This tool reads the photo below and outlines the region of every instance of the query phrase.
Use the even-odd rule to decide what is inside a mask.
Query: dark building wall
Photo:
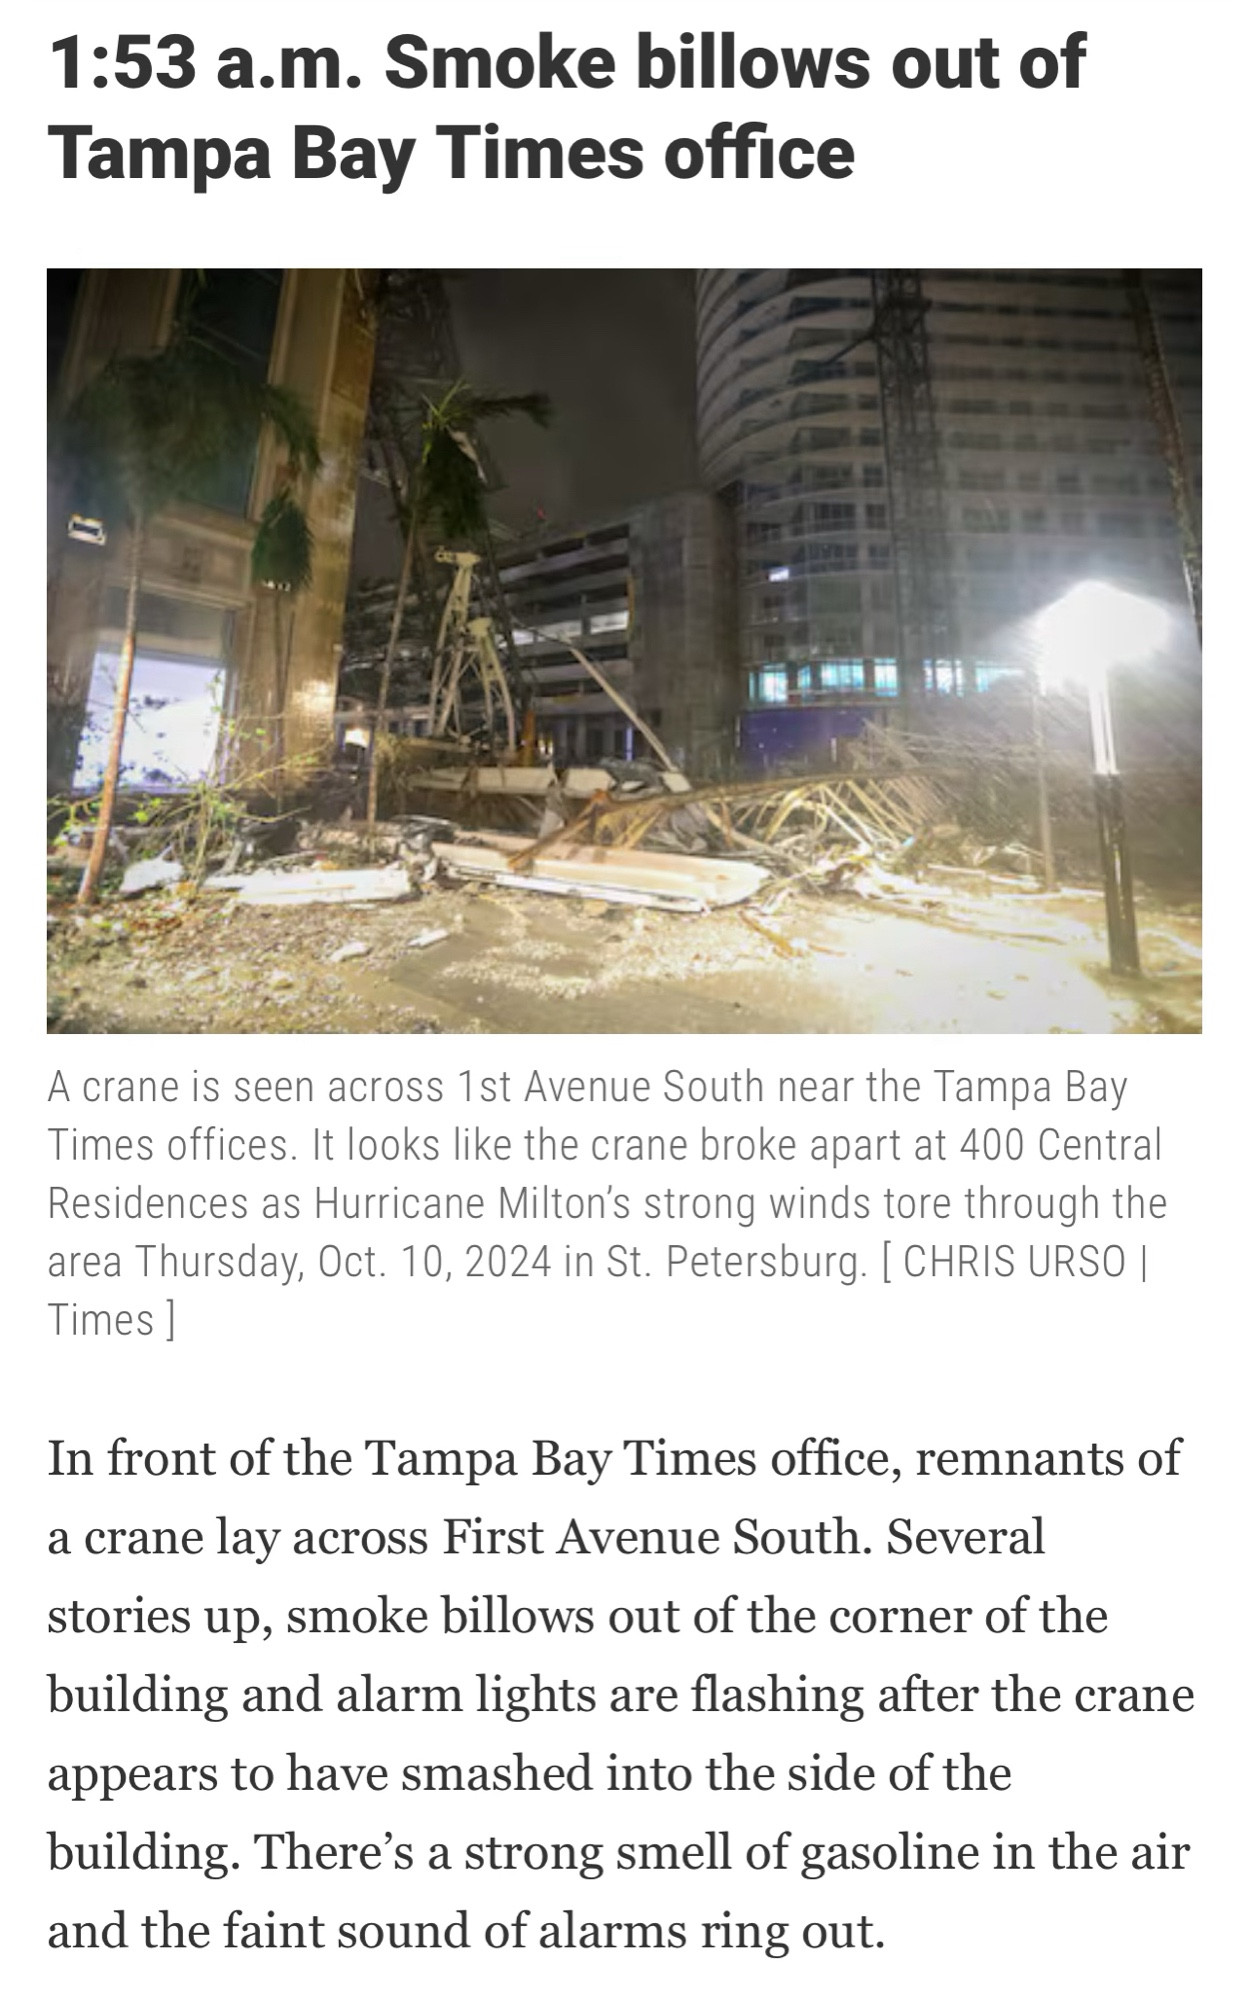
[[[634,579],[635,609],[631,647],[639,706],[662,717],[661,734],[671,756],[694,776],[720,776],[732,762],[738,693],[732,515],[725,503],[709,493],[687,492],[647,505],[630,518],[631,568]]]
[[[645,740],[558,640],[569,639],[602,669],[614,687],[660,736],[674,761],[695,776],[716,776],[732,763],[737,694],[733,522],[729,509],[712,494],[695,489],[646,503],[617,520],[531,540],[509,551],[500,569],[542,734],[559,762],[593,762],[632,741],[634,756],[651,755]]]
[[[355,503],[357,465],[372,365],[373,335],[361,272],[319,270],[282,273],[268,369],[269,378],[300,393],[320,433],[324,466],[304,497],[315,539],[312,583],[294,604],[285,737],[286,755],[303,760],[319,758],[332,744],[334,699]],[[270,760],[277,676],[268,599],[251,585],[249,563],[256,520],[274,490],[280,462],[275,447],[262,442],[237,506],[185,502],[171,508],[152,526],[141,606],[139,651],[220,664],[228,675],[228,709],[254,768]],[[51,794],[63,794],[72,784],[95,656],[118,642],[128,562],[128,538],[124,525],[112,521],[103,549],[66,540],[66,521],[76,502],[70,488],[54,482],[49,494],[48,783]],[[155,349],[168,340],[183,275],[180,271],[89,271],[80,288],[54,400],[63,407],[113,354]]]

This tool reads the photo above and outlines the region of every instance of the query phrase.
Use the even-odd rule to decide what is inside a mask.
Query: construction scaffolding
[[[1201,541],[1185,443],[1151,301],[1142,271],[1128,270],[1124,276],[1150,403],[1167,469],[1188,594],[1200,642],[1202,635],[1202,576]]]
[[[928,309],[920,270],[884,269],[872,272],[874,312],[871,334],[877,353],[893,549],[900,690],[905,698],[921,696],[927,690],[925,667],[956,660],[959,651],[950,581],[950,560],[941,454],[933,396],[926,317]]]

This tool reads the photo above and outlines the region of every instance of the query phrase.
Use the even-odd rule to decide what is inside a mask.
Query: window
[[[867,464],[862,467],[861,475],[862,483],[867,488],[883,488],[885,483],[884,465]]]
[[[873,687],[876,694],[888,697],[896,696],[898,692],[898,671],[897,662],[893,659],[877,659],[873,667]]]
[[[623,607],[609,611],[592,614],[589,623],[589,630],[592,635],[624,630],[628,628],[629,620],[628,610]]]
[[[121,785],[159,792],[182,789],[204,778],[211,769],[218,737],[224,667],[221,659],[163,654],[148,644],[140,644],[134,662],[130,712],[120,776]],[[107,645],[95,652],[74,787],[96,791],[103,779],[121,649]]]
[[[862,690],[864,686],[864,663],[859,658],[821,662],[819,669],[819,680],[822,691],[848,691]]]
[[[868,528],[883,530],[888,527],[888,509],[884,503],[867,503],[865,507],[865,520]]]
[[[975,689],[978,694],[984,694],[998,681],[1004,679],[1016,679],[1020,677],[1021,670],[989,662],[976,662],[974,669],[974,681]]]
[[[855,571],[859,565],[858,547],[856,543],[836,542],[828,544],[828,553],[825,560],[829,569],[835,572],[845,573]]]
[[[807,425],[800,428],[790,447],[792,452],[808,450],[831,450],[847,448],[851,442],[850,428],[838,428]]]
[[[834,490],[849,487],[853,484],[853,467],[848,464],[807,465],[803,470],[801,483],[815,490]],[[800,483],[799,474],[795,473],[791,483]]]
[[[262,383],[267,377],[283,275],[280,270],[212,269],[186,273],[179,305],[194,336],[229,359],[248,378]],[[233,515],[243,515],[249,500],[259,437],[250,440],[212,473],[196,479],[181,497]]]
[[[754,702],[761,704],[785,703],[788,695],[788,670],[783,666],[766,666],[751,675],[751,697]]]

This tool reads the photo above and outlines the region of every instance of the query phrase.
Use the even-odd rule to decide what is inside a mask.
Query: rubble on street
[[[112,886],[93,912],[75,908],[75,847],[61,839],[49,853],[49,1024],[55,1031],[310,1032],[691,1031],[1189,1031],[1199,1024],[1200,928],[1192,911],[1142,908],[1143,980],[1130,991],[1104,977],[1100,898],[1094,885],[1044,891],[1035,854],[1023,844],[978,841],[959,827],[953,794],[936,773],[857,771],[692,787],[642,767],[623,785],[607,769],[511,795],[541,801],[525,832],[461,826],[451,817],[408,812],[368,828],[358,820],[299,820],[282,855],[264,838],[224,841],[197,883],[165,857],[138,857],[132,829],[119,839]]]

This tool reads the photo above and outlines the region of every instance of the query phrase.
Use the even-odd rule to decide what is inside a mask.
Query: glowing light
[[[1039,614],[1035,622],[1039,675],[1045,686],[1076,685],[1091,691],[1104,682],[1111,668],[1143,661],[1160,648],[1167,633],[1168,615],[1161,606],[1099,581],[1085,581],[1073,587],[1066,595]]]

